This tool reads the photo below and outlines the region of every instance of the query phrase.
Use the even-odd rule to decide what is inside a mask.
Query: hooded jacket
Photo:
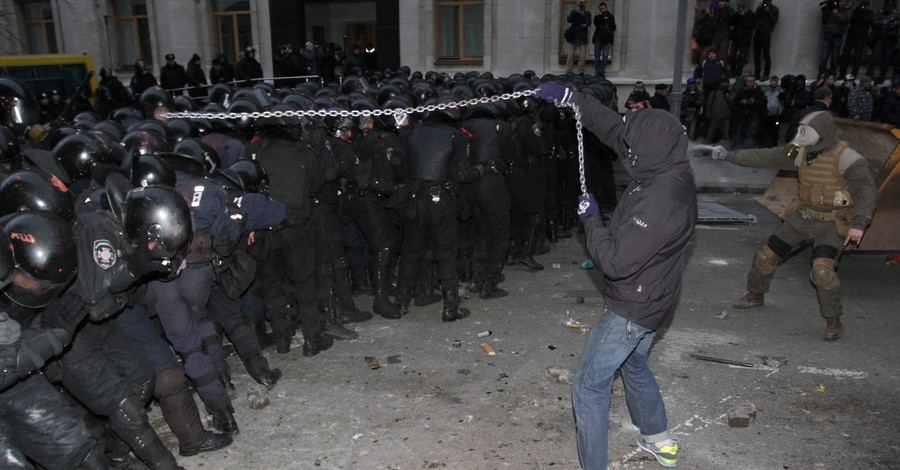
[[[575,92],[571,100],[581,108],[583,125],[620,156],[623,164],[632,180],[613,213],[608,226],[604,226],[600,217],[592,216],[585,220],[588,250],[595,264],[603,272],[605,285],[604,294],[607,309],[646,328],[657,330],[674,312],[685,262],[686,249],[691,239],[697,216],[696,188],[693,173],[686,155],[688,138],[684,127],[670,114],[662,110],[644,109],[628,111],[623,118],[591,97]]]

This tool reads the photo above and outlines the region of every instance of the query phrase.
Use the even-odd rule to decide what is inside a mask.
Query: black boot
[[[484,285],[484,281],[478,281],[474,280],[468,284],[466,288],[467,292],[476,294],[482,292]]]
[[[485,282],[479,296],[481,299],[486,300],[505,297],[510,293],[506,290],[498,287],[496,282]]]
[[[459,302],[458,289],[455,282],[451,283],[447,283],[447,287],[442,287],[443,308],[442,317],[442,321],[447,322],[453,321],[466,318],[470,315],[470,311],[467,309],[459,306]]]
[[[420,272],[421,276],[415,286],[414,301],[415,306],[427,306],[441,301],[442,297],[434,292],[434,270],[430,262],[428,268],[424,273]]]
[[[281,354],[286,354],[290,352],[291,345],[292,341],[292,329],[289,329],[289,331],[281,332],[277,332],[275,335],[275,341],[276,353]]]
[[[335,317],[339,324],[344,324],[368,321],[373,317],[372,313],[359,310],[355,305],[353,298],[349,296],[345,296],[343,297],[336,297],[334,305]]]
[[[281,369],[270,369],[268,362],[263,356],[259,355],[250,359],[246,365],[248,373],[254,380],[270,389],[271,389],[276,385],[282,374]]]
[[[148,467],[155,470],[174,470],[178,468],[174,457],[162,442],[150,424],[145,410],[143,397],[139,395],[126,398],[119,403],[116,409],[109,417],[109,426],[116,435],[129,446],[136,457]]]
[[[234,410],[230,403],[224,404],[217,404],[213,405],[207,405],[207,410],[210,414],[213,420],[213,425],[224,434],[228,436],[233,436],[239,434],[239,429],[233,414]],[[227,400],[227,395],[225,397]]]
[[[351,290],[353,295],[374,295],[375,290],[369,279],[368,273],[365,264],[364,265],[356,267],[350,269],[351,281]]]
[[[204,431],[205,438],[199,446],[190,448],[180,447],[179,450],[179,455],[184,456],[192,456],[204,452],[209,452],[221,449],[228,446],[233,443],[233,437],[229,435],[216,433],[209,431]]]
[[[303,346],[303,355],[309,357],[315,356],[320,352],[328,349],[333,346],[334,340],[330,337],[326,336],[323,334],[316,338],[305,339]]]
[[[320,311],[322,311],[322,316],[327,319],[325,325],[324,335],[337,340],[351,340],[359,338],[359,334],[355,331],[345,327],[337,321],[337,316],[334,310],[326,306],[324,308],[320,303]],[[328,303],[327,299],[324,303]]]
[[[527,255],[521,255],[516,261],[516,263],[525,267],[531,271],[539,271],[544,269],[544,266],[538,262],[532,257]]]
[[[377,264],[375,265],[374,278],[375,298],[373,304],[373,312],[387,319],[398,319],[402,316],[398,310],[396,305],[391,302],[389,297],[392,285],[395,256],[394,251],[390,249],[383,249],[377,253]]]

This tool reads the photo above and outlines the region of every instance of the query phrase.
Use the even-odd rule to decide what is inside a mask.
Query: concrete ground
[[[591,325],[598,320],[604,303],[596,288],[599,272],[582,270],[583,242],[577,236],[554,245],[551,253],[538,258],[547,268],[538,274],[507,266],[505,286],[512,295],[496,300],[465,299],[471,318],[446,325],[440,321],[440,305],[417,308],[398,322],[377,318],[355,326],[361,339],[343,342],[313,358],[302,357],[299,337],[289,355],[266,351],[272,365],[284,371],[284,377],[268,395],[271,404],[259,410],[250,409],[247,396],[262,393],[233,357],[236,415],[242,431],[229,449],[178,460],[187,469],[578,469],[570,385],[556,382],[545,370],[552,365],[574,369],[588,336],[564,323],[573,319]],[[808,280],[809,250],[801,252],[780,266],[765,306],[747,311],[734,310],[730,303],[742,294],[752,255],[778,225],[779,220],[746,194],[701,194],[700,201],[713,201],[758,217],[756,225],[697,226],[675,319],[659,334],[650,358],[667,404],[670,427],[680,444],[679,467],[694,469],[867,469],[900,467],[900,445],[895,437],[900,425],[900,353],[894,336],[900,329],[898,281],[900,266],[886,266],[882,254],[846,255],[840,264],[845,309],[845,337],[829,344],[821,339],[825,322],[818,314],[815,293]],[[630,422],[619,379],[614,386],[609,442],[611,469],[652,469],[661,467],[635,444],[636,430]],[[730,408],[751,405],[758,411],[747,428],[731,428],[726,421]],[[752,368],[695,360],[691,353],[754,363]],[[382,367],[372,370],[364,357],[373,356]],[[480,344],[489,344],[497,353],[489,357]],[[369,299],[356,298],[359,306],[369,306]]]

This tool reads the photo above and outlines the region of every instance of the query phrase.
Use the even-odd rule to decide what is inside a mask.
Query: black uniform
[[[188,75],[185,69],[182,65],[176,63],[172,65],[167,64],[160,68],[160,84],[162,88],[169,90],[186,87],[188,83]],[[174,93],[180,96],[183,92],[180,90]]]
[[[133,76],[130,82],[130,86],[132,94],[136,99],[148,88],[159,85],[157,81],[150,71],[146,70],[142,70]]]
[[[478,289],[484,293],[495,290],[509,246],[510,226],[510,198],[503,175],[511,162],[514,149],[512,131],[508,123],[497,118],[475,118],[464,121],[463,128],[472,135],[469,144],[469,162],[472,166],[479,165],[483,168],[483,175],[478,181],[463,186],[463,194],[472,212],[475,234],[474,240],[473,279]]]
[[[357,158],[351,167],[350,188],[347,194],[344,209],[346,214],[357,224],[367,240],[370,250],[374,257],[371,267],[375,283],[375,299],[372,310],[381,315],[396,316],[396,309],[391,303],[388,296],[392,285],[394,266],[399,250],[400,227],[391,211],[386,205],[391,196],[396,196],[405,174],[402,155],[403,149],[397,135],[380,128],[376,128],[369,131],[357,144]]]
[[[543,269],[542,265],[533,260],[533,256],[543,228],[544,202],[546,195],[546,183],[543,173],[543,160],[547,152],[547,143],[543,124],[535,116],[523,115],[512,120],[511,124],[515,138],[516,152],[514,156],[507,182],[511,197],[511,246],[509,256],[511,264],[520,263],[533,270]]]
[[[287,130],[264,130],[259,139],[247,147],[247,154],[254,157],[263,167],[270,178],[269,187],[271,197],[287,206],[291,225],[277,232],[266,234],[267,249],[258,266],[258,274],[262,280],[268,318],[276,335],[276,345],[279,353],[289,352],[294,326],[292,322],[293,310],[298,309],[306,349],[311,353],[315,350],[326,349],[330,344],[323,336],[325,320],[319,313],[316,298],[315,267],[316,251],[319,247],[317,236],[321,222],[314,199],[309,196],[319,194],[324,178],[318,159],[308,146],[294,139]]]
[[[444,319],[448,321],[466,316],[468,312],[460,311],[461,315],[457,316],[458,302],[458,284],[456,260],[457,248],[456,222],[457,216],[457,195],[461,184],[475,181],[480,175],[468,162],[468,136],[457,128],[439,120],[428,120],[401,133],[405,154],[406,182],[415,189],[415,201],[416,217],[404,224],[402,250],[397,287],[399,304],[408,306],[420,261],[430,249],[437,266],[437,278],[440,283],[444,302]]]

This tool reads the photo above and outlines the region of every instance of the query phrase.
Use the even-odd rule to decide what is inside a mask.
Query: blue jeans
[[[605,77],[605,68],[609,59],[612,47],[612,43],[602,44],[599,42],[594,43],[595,51],[594,55],[595,69],[595,75],[599,77]]]
[[[823,38],[823,42],[819,65],[819,73],[828,72],[836,74],[838,70],[839,55],[843,39],[843,35],[837,34],[825,34]],[[828,63],[829,57],[831,60],[831,67],[828,69]],[[766,79],[768,77],[761,77],[762,79]]]
[[[621,369],[625,389],[626,401],[633,424],[638,427],[644,440],[653,444],[669,438],[666,411],[658,385],[646,361],[656,332],[640,326],[606,309],[599,323],[593,327],[578,368],[573,386],[573,406],[576,418],[578,454],[582,467],[587,470],[606,470],[608,461],[608,424],[611,390],[616,370]]]

